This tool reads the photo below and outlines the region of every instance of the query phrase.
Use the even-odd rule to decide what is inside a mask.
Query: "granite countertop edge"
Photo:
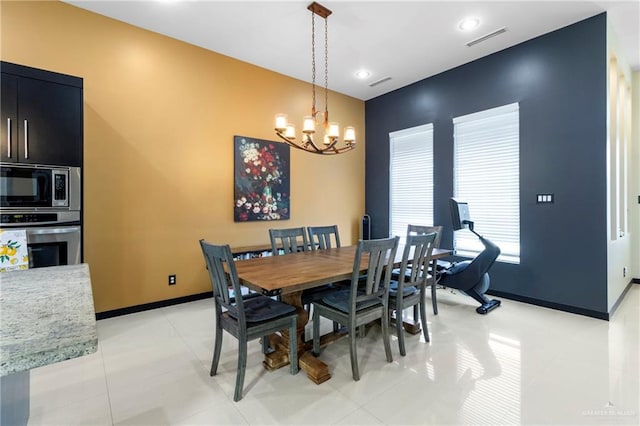
[[[0,376],[4,376],[29,370],[35,368],[91,354],[97,352],[98,340],[97,336],[89,341],[79,343],[67,347],[59,348],[37,353],[29,354],[4,361],[0,365]]]

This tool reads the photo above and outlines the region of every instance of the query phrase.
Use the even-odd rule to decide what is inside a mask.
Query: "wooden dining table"
[[[250,289],[267,296],[280,296],[282,301],[296,307],[298,315],[297,334],[299,366],[307,375],[309,379],[318,384],[330,379],[329,367],[311,354],[311,343],[303,341],[304,328],[310,319],[302,304],[302,291],[327,284],[351,279],[357,245],[344,247],[295,253],[282,256],[270,256],[236,261],[235,263],[240,283]],[[289,363],[287,330],[282,330],[282,336],[274,335],[269,336],[269,345],[276,350],[265,355],[264,366],[269,370],[281,368]],[[321,336],[321,345],[325,345],[344,335],[344,331]],[[432,261],[451,255],[450,250],[434,249],[432,256]],[[400,265],[403,251],[399,248],[396,254],[395,264]],[[366,257],[361,264],[360,273],[365,273],[367,269]]]

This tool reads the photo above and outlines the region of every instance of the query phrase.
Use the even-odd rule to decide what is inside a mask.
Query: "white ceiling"
[[[640,0],[608,1],[362,1],[320,0],[322,4],[334,12],[329,18],[329,88],[365,101],[417,81],[603,12],[607,11],[628,62],[636,70],[640,69]],[[306,9],[311,0],[269,1],[206,1],[154,0],[138,1],[66,0],[66,2],[85,9],[305,81],[311,81],[311,13]],[[481,23],[475,30],[465,33],[458,29],[459,21],[468,16],[480,17]],[[501,28],[506,27],[506,32],[469,48],[465,43]],[[320,56],[318,60],[318,81],[323,84],[322,50],[324,45],[322,32],[318,32],[316,38]],[[361,81],[354,76],[358,69],[370,70],[371,76]],[[374,87],[368,84],[386,77],[391,79]],[[316,18],[316,31],[322,31],[322,18]]]

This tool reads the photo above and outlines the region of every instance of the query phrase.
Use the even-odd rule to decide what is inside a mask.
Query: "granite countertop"
[[[96,324],[89,268],[87,264],[50,267],[8,272],[0,274],[0,377],[92,353],[97,350],[97,340]]]

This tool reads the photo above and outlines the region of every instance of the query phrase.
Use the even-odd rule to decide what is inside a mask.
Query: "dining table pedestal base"
[[[403,327],[406,332],[412,335],[416,335],[422,332],[421,324],[419,320],[407,317],[403,317]],[[390,320],[390,327],[395,327],[396,319],[395,311]]]
[[[309,342],[299,349],[299,367],[306,373],[308,378],[316,384],[320,384],[330,379],[331,376],[327,365],[315,357],[311,354],[312,344]],[[283,367],[289,364],[288,340],[277,334],[268,335],[269,343],[269,347],[274,348],[274,350],[264,355],[263,366],[267,371],[273,371]]]
[[[281,368],[289,364],[289,357],[288,342],[279,335],[277,334],[272,334],[265,337],[269,339],[268,346],[275,349],[274,350],[264,355],[263,365],[266,370],[273,371]]]
[[[311,341],[303,341],[305,327],[309,321],[309,314],[304,310],[301,300],[301,292],[295,292],[282,296],[282,301],[296,307],[298,315],[297,340],[299,363],[299,368],[306,373],[308,378],[316,384],[320,384],[330,379],[331,377],[328,366],[312,354],[313,345]],[[268,336],[268,346],[274,350],[264,355],[263,365],[266,370],[271,371],[281,368],[289,364],[289,339],[288,330],[283,330],[278,334],[272,334]],[[345,328],[325,335],[320,337],[320,346],[323,347],[339,339],[347,334]]]
[[[316,384],[320,384],[330,379],[331,377],[328,366],[317,358],[313,356],[311,352],[306,352],[299,358],[299,364],[300,368],[306,373],[308,378]]]
[[[420,334],[422,330],[421,325],[419,321],[415,321],[412,319],[407,318],[403,320],[403,327],[406,332],[410,334],[415,335]]]

